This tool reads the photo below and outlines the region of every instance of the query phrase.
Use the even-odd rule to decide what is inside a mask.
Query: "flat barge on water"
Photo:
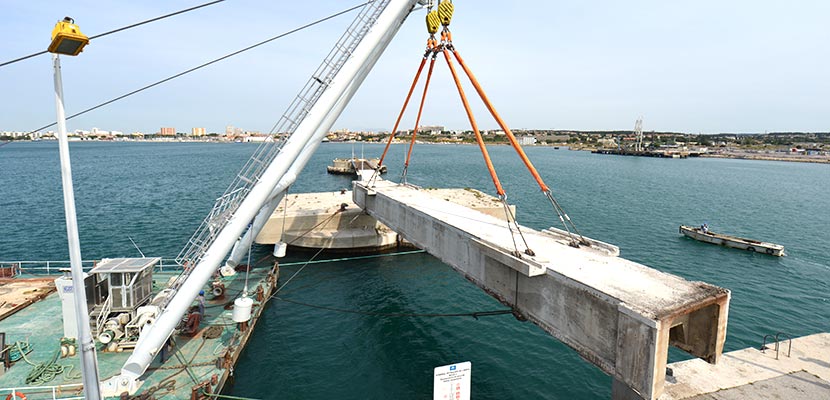
[[[763,253],[774,256],[785,256],[784,246],[776,244],[749,239],[726,235],[711,232],[700,227],[693,227],[681,225],[679,228],[679,232],[684,235],[691,238],[702,242],[755,252]]]

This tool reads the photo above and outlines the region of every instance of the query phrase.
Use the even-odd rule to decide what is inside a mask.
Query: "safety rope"
[[[18,341],[11,345],[6,347],[0,354],[1,356],[3,352],[9,351],[9,358],[11,362],[16,362],[23,358],[27,354],[33,350],[32,345],[27,341]]]

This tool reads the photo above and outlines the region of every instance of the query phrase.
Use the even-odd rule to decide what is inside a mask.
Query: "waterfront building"
[[[206,135],[206,131],[205,128],[192,128],[192,130],[191,135],[195,137],[205,136]]]
[[[175,136],[176,132],[175,128],[169,127],[161,127],[160,130],[159,135],[162,136]]]
[[[435,136],[439,135],[445,130],[445,126],[422,126],[418,129],[424,134]]]
[[[537,139],[533,136],[523,136],[518,138],[519,140],[519,144],[523,146],[530,145],[535,145],[537,141]]]

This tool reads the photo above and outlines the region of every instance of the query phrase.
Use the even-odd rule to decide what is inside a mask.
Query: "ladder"
[[[378,0],[364,6],[349,27],[337,42],[324,60],[302,89],[270,132],[274,140],[263,142],[255,151],[221,197],[216,199],[214,206],[176,258],[177,262],[185,267],[183,271],[169,287],[174,290],[178,289],[185,281],[194,267],[200,262],[205,253],[228,222],[233,217],[239,206],[258,181],[260,177],[280,152],[285,141],[276,138],[287,138],[294,132],[320,97],[387,6],[391,0]]]

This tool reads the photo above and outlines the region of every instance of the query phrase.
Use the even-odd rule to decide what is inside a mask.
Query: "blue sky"
[[[456,14],[452,27],[456,45],[507,122],[514,128],[598,130],[632,129],[636,118],[643,115],[645,130],[670,130],[696,133],[830,130],[830,23],[830,1],[622,1],[608,0],[507,2],[487,0],[455,0]],[[69,121],[68,128],[154,132],[165,125],[186,133],[194,126],[222,132],[227,124],[250,130],[268,131],[352,19],[354,12]],[[77,58],[63,57],[63,75],[68,115],[230,52],[359,3],[355,1],[310,0],[301,2],[228,0],[213,6],[96,40]],[[198,1],[0,0],[0,25],[5,41],[0,46],[0,62],[46,48],[53,24],[66,15],[73,17],[87,36],[202,3]],[[426,36],[423,10],[412,14],[334,128],[390,130],[422,55]],[[0,130],[30,130],[55,120],[50,56],[44,55],[0,69]],[[467,120],[445,65],[437,65],[422,123],[444,125],[452,129],[468,129]],[[478,101],[474,103],[479,126],[490,129],[497,127]],[[414,122],[415,107],[411,107],[402,125],[408,129]]]

